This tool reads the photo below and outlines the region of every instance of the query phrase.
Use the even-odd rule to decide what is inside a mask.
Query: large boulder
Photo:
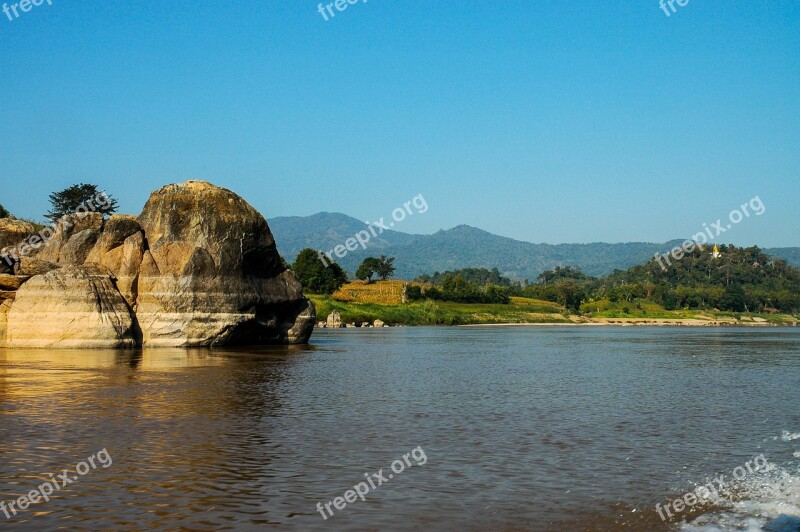
[[[118,291],[109,272],[94,267],[68,266],[32,278],[18,290],[7,317],[7,343],[9,347],[58,348],[132,347],[137,344],[135,322],[131,309]]]
[[[282,262],[266,220],[244,200],[232,192],[204,182],[191,181],[180,185],[170,185],[153,193],[138,220],[149,242],[140,269],[136,310],[145,345],[162,346],[192,346],[306,342],[311,334],[315,313],[309,301],[303,297],[301,284]]]
[[[44,242],[21,262],[20,273],[27,276],[16,293],[0,297],[0,301],[12,301],[0,317],[0,328],[7,313],[6,341],[9,346],[66,347],[175,346],[213,346],[308,342],[317,315],[313,304],[303,296],[301,284],[280,258],[267,223],[263,216],[236,194],[205,182],[191,181],[177,185],[170,185],[153,193],[139,217],[115,215],[106,220],[99,212],[65,216],[43,237]]]

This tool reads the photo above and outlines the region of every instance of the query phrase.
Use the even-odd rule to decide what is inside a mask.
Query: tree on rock
[[[11,217],[11,213],[4,207],[0,203],[0,219],[5,218],[9,218]]]
[[[321,261],[317,252],[309,248],[305,248],[299,253],[292,267],[292,269],[305,289],[311,293],[320,294],[330,294],[334,292],[347,282],[347,276],[343,269],[333,261],[327,266]]]
[[[369,257],[364,259],[356,272],[356,277],[360,280],[366,281],[369,284],[372,280],[372,276],[378,272],[381,265],[379,259],[373,257]]]
[[[44,216],[51,221],[56,222],[64,216],[78,212],[98,212],[104,214],[112,214],[118,210],[118,201],[103,191],[99,191],[97,185],[80,183],[58,192],[51,193],[49,199],[53,208]]]

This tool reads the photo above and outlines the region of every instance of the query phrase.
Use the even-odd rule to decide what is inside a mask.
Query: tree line
[[[335,262],[324,263],[319,259],[319,252],[307,247],[300,252],[292,265],[292,269],[305,289],[311,293],[320,294],[331,294],[348,282],[348,277],[345,271]],[[395,274],[394,257],[388,257],[382,255],[378,257],[369,257],[363,260],[356,272],[356,278],[370,284],[375,279],[387,280]]]
[[[624,271],[618,270],[604,277],[596,278],[585,275],[577,268],[566,267],[542,273],[538,283],[513,287],[517,294],[556,302],[575,311],[591,309],[591,303],[606,300],[612,303],[633,303],[639,300],[652,301],[667,310],[680,309],[795,313],[800,312],[800,271],[781,260],[766,255],[757,247],[742,248],[731,245],[720,245],[720,257],[715,258],[708,251],[695,250],[664,270],[655,259]]]
[[[685,309],[742,312],[773,312],[800,313],[800,271],[783,261],[764,254],[758,247],[741,248],[731,245],[720,245],[720,257],[713,257],[708,250],[694,250],[665,270],[655,260],[599,278],[586,275],[579,267],[565,266],[542,272],[534,283],[514,281],[502,275],[497,268],[466,268],[420,276],[415,281],[428,286],[410,285],[406,286],[406,299],[410,301],[433,300],[469,303],[508,303],[513,295],[555,302],[575,313],[590,312],[596,309],[591,304],[603,301],[641,306],[641,302],[649,301],[669,310]],[[369,282],[378,269],[371,259],[365,259],[358,277]],[[336,289],[346,282],[346,275],[341,271]]]

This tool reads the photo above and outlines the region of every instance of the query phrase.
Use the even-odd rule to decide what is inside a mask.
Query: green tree
[[[724,294],[720,303],[722,310],[727,310],[735,312],[744,312],[746,307],[745,302],[745,294],[743,288],[738,285],[733,284],[726,287]]]
[[[484,268],[466,268],[443,272],[435,272],[433,276],[425,274],[420,276],[415,279],[419,282],[431,284],[440,285],[448,275],[452,277],[460,274],[465,279],[470,282],[479,286],[484,287],[491,284],[506,287],[512,286],[512,280],[502,276],[496,267],[491,270]]]
[[[563,279],[572,279],[580,281],[593,279],[581,271],[580,267],[574,267],[569,266],[563,267],[558,266],[553,270],[543,271],[538,277],[538,281],[543,284],[550,284]]]
[[[461,274],[457,274],[456,276],[452,277],[448,275],[443,282],[442,289],[446,299],[452,301],[469,302],[473,301],[478,293],[478,287],[465,279]]]
[[[391,257],[387,258],[385,255],[381,255],[376,266],[375,272],[381,280],[385,281],[394,275],[395,269],[393,263],[396,257]]]
[[[341,267],[333,261],[326,265],[329,260],[327,256],[325,258],[327,262],[323,263],[317,252],[309,248],[305,248],[299,253],[292,267],[294,272],[305,289],[312,293],[319,294],[330,294],[334,292],[347,282],[347,276]]]
[[[575,312],[579,311],[582,300],[586,297],[584,292],[580,286],[573,279],[567,278],[556,281],[555,288],[558,303]]]
[[[0,204],[0,219],[3,218],[9,218],[11,217],[11,213],[4,207]]]
[[[510,303],[510,298],[508,294],[508,288],[489,284],[484,289],[486,302],[508,304]]]
[[[372,280],[372,276],[378,272],[381,265],[379,258],[369,257],[364,259],[356,272],[357,279],[365,281],[369,284]]]
[[[44,217],[55,223],[65,215],[72,214],[84,209],[88,211],[97,212],[104,214],[111,214],[117,211],[119,202],[111,196],[99,191],[97,185],[80,183],[58,192],[52,193],[49,197],[52,208]]]

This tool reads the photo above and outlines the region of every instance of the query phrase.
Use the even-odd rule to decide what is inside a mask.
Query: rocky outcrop
[[[149,244],[139,274],[137,306],[136,310],[145,343],[151,345],[202,345],[301,342],[306,341],[312,327],[294,324],[306,321],[313,309],[302,294],[302,287],[294,274],[283,265],[265,219],[241,198],[229,191],[200,182],[165,187],[151,196],[138,220]]]
[[[146,248],[146,240],[143,231],[135,216],[115,215],[109,218],[105,225],[104,229],[93,248],[87,256],[86,263],[99,265],[113,272],[116,278],[117,286],[120,292],[132,308],[137,306],[139,272]]]
[[[28,222],[11,218],[0,218],[0,250],[17,245],[35,231],[34,226]]]
[[[103,214],[92,212],[73,214],[63,217],[56,226],[57,230],[48,229],[46,233],[51,235],[42,247],[35,252],[37,259],[54,264],[73,265],[80,265],[84,263],[88,255],[92,250],[104,229],[105,220]]]
[[[31,223],[11,218],[0,218],[0,274],[12,274],[12,269],[11,264],[5,258],[11,256],[16,256],[16,246],[34,232],[35,228]],[[9,253],[3,256],[3,252]]]
[[[6,342],[8,347],[59,348],[84,347],[132,347],[136,345],[134,320],[130,307],[117,290],[110,274],[95,267],[67,266],[30,278],[17,292],[7,317],[7,335]]]
[[[317,317],[313,304],[303,296],[300,282],[281,260],[265,218],[235,193],[204,182],[192,181],[162,188],[152,194],[139,217],[114,215],[107,219],[96,213],[70,215],[61,220],[55,235],[29,257],[23,258],[18,272],[26,276],[24,281],[0,278],[7,285],[21,284],[14,297],[0,300],[12,300],[5,314],[0,313],[0,340],[10,346],[55,347],[196,346],[249,345],[275,343],[307,343]]]

